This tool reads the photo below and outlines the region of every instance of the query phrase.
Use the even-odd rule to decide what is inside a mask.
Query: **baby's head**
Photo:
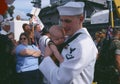
[[[53,25],[49,30],[51,40],[57,45],[59,45],[64,42],[65,38],[65,34],[62,27],[58,25]]]

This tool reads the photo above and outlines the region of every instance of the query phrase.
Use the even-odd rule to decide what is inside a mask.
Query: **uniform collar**
[[[78,33],[80,32],[83,33],[88,30],[85,29],[87,28],[80,28],[80,29],[76,31],[73,35],[73,36]]]
[[[6,32],[6,31],[2,29],[0,32],[2,33],[0,34],[6,35],[10,32]]]
[[[83,27],[84,28],[80,28],[77,32],[75,32],[73,36],[78,33],[81,32],[83,34],[87,34],[90,38],[91,36],[88,31],[87,28]]]

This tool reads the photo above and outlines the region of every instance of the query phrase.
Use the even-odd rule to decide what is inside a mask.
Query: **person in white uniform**
[[[1,27],[2,25],[2,31],[1,29],[0,34],[6,35],[10,33],[10,25],[9,21],[4,21],[6,22],[2,22]]]
[[[92,84],[93,79],[94,75],[94,66],[95,64],[98,51],[91,37],[86,28],[83,28],[83,24],[84,16],[83,17],[84,3],[82,2],[69,2],[64,5],[57,8],[60,16],[61,25],[65,31],[66,35],[70,38],[76,35],[77,35],[74,39],[65,46],[62,51],[61,54],[63,56],[64,60],[60,65],[61,66],[56,66],[56,65],[50,57],[50,56],[53,52],[51,51],[49,47],[47,47],[45,51],[44,58],[39,66],[39,68],[44,75],[47,79],[48,80],[49,80],[51,84]]]

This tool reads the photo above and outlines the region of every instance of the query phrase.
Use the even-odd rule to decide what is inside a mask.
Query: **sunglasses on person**
[[[20,38],[20,40],[26,40],[28,38]]]

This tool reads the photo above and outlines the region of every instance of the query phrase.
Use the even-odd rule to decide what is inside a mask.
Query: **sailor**
[[[1,28],[0,34],[6,35],[10,33],[10,22],[8,21],[4,21],[6,22],[2,22],[1,24],[2,30]]]
[[[67,44],[67,48],[64,47],[61,53],[62,57],[63,55],[64,61],[59,65],[61,66],[56,66],[56,65],[50,57],[50,56],[52,53],[52,52],[49,47],[46,47],[45,54],[44,53],[44,58],[39,66],[39,68],[47,79],[52,84],[92,84],[94,73],[94,66],[95,64],[98,51],[91,37],[86,28],[83,28],[83,24],[84,16],[83,17],[84,3],[82,2],[75,2],[71,1],[62,6],[60,6],[57,8],[60,16],[61,25],[65,31],[66,35],[71,39],[72,37],[72,40]]]

